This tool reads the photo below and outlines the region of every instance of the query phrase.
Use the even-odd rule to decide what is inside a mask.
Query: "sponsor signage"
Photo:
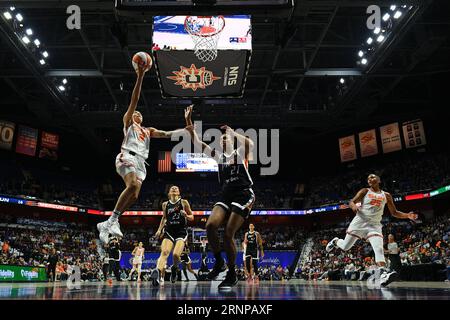
[[[47,281],[47,276],[46,271],[44,267],[34,267],[20,266],[4,265],[0,265],[0,282],[30,282]]]

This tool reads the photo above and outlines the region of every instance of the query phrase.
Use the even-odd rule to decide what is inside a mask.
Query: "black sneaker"
[[[386,287],[387,286],[391,283],[399,280],[399,274],[395,271],[390,272],[383,270],[384,272],[381,273],[380,278],[380,284],[382,287]]]
[[[228,289],[234,286],[238,283],[238,279],[236,275],[236,273],[231,273],[233,272],[228,271],[226,276],[224,280],[219,284],[218,288],[221,289]]]
[[[224,260],[223,259],[218,262],[217,260],[212,270],[208,273],[207,278],[209,280],[214,280],[221,272],[225,271],[227,267],[226,266]]]
[[[171,274],[170,279],[172,283],[175,283],[177,279],[178,268],[174,265],[171,268]]]
[[[156,267],[151,273],[150,278],[151,276],[153,286],[159,286],[160,273],[158,269]]]

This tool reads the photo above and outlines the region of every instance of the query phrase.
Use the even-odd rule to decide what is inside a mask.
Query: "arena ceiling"
[[[450,1],[426,0],[402,1],[414,7],[366,66],[357,65],[358,53],[371,32],[366,26],[366,8],[375,1],[387,10],[392,1],[340,0],[296,1],[292,15],[281,18],[260,14],[253,17],[253,50],[244,97],[240,99],[207,99],[196,111],[210,125],[226,123],[244,127],[257,126],[295,128],[306,134],[318,134],[354,123],[372,122],[376,119],[398,119],[413,112],[419,114],[429,112],[436,91],[430,79],[450,73]],[[119,16],[114,11],[114,3],[110,0],[54,1],[2,1],[2,9],[14,5],[25,17],[24,23],[33,28],[50,55],[47,65],[43,68],[32,58],[32,54],[6,26],[4,19],[0,21],[0,49],[1,117],[20,122],[28,121],[43,127],[48,125],[79,133],[96,145],[120,126],[122,115],[128,104],[135,77],[130,61],[133,52],[151,49],[151,19]],[[191,100],[162,100],[155,71],[153,69],[145,78],[139,108],[153,125],[160,127],[179,126],[182,119],[182,110]],[[81,5],[82,25],[81,30],[67,30],[66,25],[66,7],[72,4]],[[68,78],[67,91],[61,92],[57,87],[62,78]],[[341,77],[345,79],[344,86],[339,81]]]

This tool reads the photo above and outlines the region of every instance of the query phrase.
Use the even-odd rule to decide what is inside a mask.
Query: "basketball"
[[[132,64],[135,71],[137,71],[139,65],[145,66],[145,72],[146,72],[151,69],[152,65],[152,59],[150,55],[148,53],[144,52],[139,52],[135,54],[132,59]]]

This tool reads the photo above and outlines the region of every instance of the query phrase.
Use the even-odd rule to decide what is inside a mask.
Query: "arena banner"
[[[31,156],[35,156],[36,151],[38,134],[38,130],[30,127],[19,125],[18,136],[16,144],[16,152],[22,154]]]
[[[341,162],[345,162],[355,160],[357,159],[356,150],[355,139],[354,134],[350,136],[344,137],[339,139],[339,146],[340,150]]]
[[[276,267],[280,265],[284,268],[290,266],[294,260],[296,255],[296,251],[265,251],[264,259],[260,259],[259,266]],[[161,253],[157,252],[146,252],[143,260],[142,269],[151,269],[155,268],[158,259]],[[122,252],[120,264],[121,268],[132,268],[132,263],[133,257],[130,252]],[[193,269],[199,269],[201,266],[201,252],[191,252],[190,256]],[[212,253],[208,253],[206,260],[206,263],[209,269],[212,269],[214,265],[215,259]],[[243,253],[238,251],[236,259],[236,266],[241,267],[243,266]],[[170,254],[166,265],[172,265],[172,254]]]
[[[186,98],[197,97],[242,97],[244,88],[247,71],[247,67],[250,56],[250,51],[246,50],[220,50],[216,60],[208,62],[202,62],[198,60],[193,51],[185,50],[154,50],[156,70],[161,91],[163,98],[178,98],[182,97]]]
[[[414,121],[405,122],[402,124],[404,140],[406,148],[412,148],[424,145],[426,144],[426,140],[424,128],[422,120],[412,120]]]
[[[41,158],[53,160],[57,160],[57,153],[59,142],[59,135],[50,133],[43,131],[41,135],[41,141],[39,154],[39,158]]]
[[[370,130],[359,133],[359,137],[360,151],[361,157],[366,157],[378,154],[378,148],[376,136],[376,131],[377,130],[374,129]]]
[[[47,281],[47,276],[46,271],[44,267],[34,267],[20,266],[4,265],[0,265],[0,282],[34,282]]]
[[[12,149],[12,146],[15,128],[15,124],[11,122],[0,120],[0,147],[1,149],[10,150]]]
[[[380,132],[382,148],[383,149],[383,153],[388,153],[401,150],[402,148],[399,127],[398,123],[393,123],[386,125],[379,128]]]

